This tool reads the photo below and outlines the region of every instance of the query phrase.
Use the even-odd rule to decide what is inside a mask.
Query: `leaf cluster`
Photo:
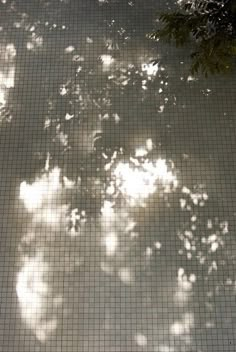
[[[191,73],[194,74],[201,72],[205,75],[226,72],[232,68],[233,62],[236,56],[236,4],[231,0],[192,0],[186,2],[180,10],[169,13],[164,13],[160,14],[159,19],[162,26],[149,34],[149,38],[156,40],[163,39],[168,42],[174,42],[177,47],[182,46],[194,39],[195,45],[195,49],[191,54],[192,62],[191,69]]]

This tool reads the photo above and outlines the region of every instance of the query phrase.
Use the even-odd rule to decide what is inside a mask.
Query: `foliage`
[[[182,46],[187,43],[193,38],[195,41],[195,49],[191,54],[192,62],[191,69],[191,73],[194,74],[201,72],[205,75],[226,72],[232,67],[234,59],[236,55],[236,7],[232,0],[220,0],[216,1],[208,0],[192,0],[186,2],[180,10],[169,13],[162,13],[159,18],[163,26],[156,30],[149,35],[150,38],[156,40],[163,39],[169,42],[174,41],[177,47]]]

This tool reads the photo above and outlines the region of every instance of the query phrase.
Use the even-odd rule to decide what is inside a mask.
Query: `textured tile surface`
[[[152,43],[145,36],[153,27],[157,12],[167,8],[166,1],[138,0],[95,0],[27,1],[23,0],[6,11],[11,1],[1,1],[0,64],[0,208],[0,352],[11,352],[228,352],[235,351],[236,306],[235,299],[235,215],[236,192],[235,181],[235,91],[236,87],[235,74],[207,79],[190,77],[189,72],[189,48],[178,50],[163,43]],[[159,64],[154,67],[150,61],[158,57]]]

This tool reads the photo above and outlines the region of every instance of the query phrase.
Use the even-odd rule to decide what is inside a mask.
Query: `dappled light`
[[[30,41],[28,41],[26,45],[28,50],[31,51],[35,51],[40,49],[41,47],[42,49],[43,43],[43,37],[38,35],[34,32],[33,32],[31,36]]]
[[[155,76],[157,73],[159,69],[159,65],[158,64],[150,63],[143,63],[142,66],[142,71],[146,73],[148,77],[149,76]]]
[[[103,67],[103,69],[105,72],[109,70],[109,67],[113,64],[115,60],[114,59],[111,55],[105,54],[103,55],[100,56],[100,57]]]
[[[107,256],[111,256],[114,255],[118,246],[118,241],[117,237],[115,233],[108,233],[105,238],[104,243],[106,248],[106,252]]]
[[[118,273],[119,279],[120,277],[121,282],[127,285],[131,285],[134,281],[134,278],[132,272],[129,268],[120,268]]]
[[[115,181],[116,185],[122,194],[126,197],[128,201],[131,205],[144,204],[143,201],[158,190],[158,186],[163,189],[164,192],[169,193],[177,187],[178,183],[176,176],[168,168],[166,160],[162,159],[158,159],[156,162],[148,161],[149,160],[139,161],[138,159],[130,158],[130,163],[125,163],[119,162],[114,171]]]
[[[10,90],[14,88],[15,84],[15,64],[16,50],[15,46],[11,43],[5,45],[0,44],[0,123],[5,122],[10,122],[12,118],[11,114],[8,110],[8,99]]]
[[[41,207],[45,199],[51,199],[60,188],[60,169],[58,168],[53,169],[48,175],[46,174],[44,175],[32,184],[27,184],[27,182],[22,182],[20,186],[20,198],[24,203],[27,210],[32,212]]]
[[[191,274],[188,278],[183,268],[179,268],[178,272],[177,281],[177,289],[175,293],[174,298],[177,304],[182,305],[184,305],[189,302],[190,299],[193,293],[193,285],[196,280],[196,276],[193,274]]]
[[[15,1],[1,1],[0,26],[0,145],[1,171],[0,178],[1,250],[0,293],[1,299],[0,330],[0,347],[3,351],[86,352],[211,352],[234,352],[236,343],[234,327],[236,285],[235,198],[235,159],[234,82],[233,74],[208,80],[188,70],[190,48],[177,48],[160,40],[150,40],[149,35],[159,24],[157,14],[167,10],[171,13],[174,2],[147,0],[79,0]],[[185,2],[178,0],[175,5],[183,7]]]
[[[147,337],[141,333],[137,333],[137,335],[135,337],[136,342],[138,346],[146,346],[147,344]]]
[[[47,310],[48,299],[50,295],[50,287],[47,281],[48,267],[47,263],[44,262],[42,253],[38,253],[35,257],[30,258],[26,256],[23,260],[23,266],[18,274],[17,279],[16,290],[24,323],[33,331],[38,339],[43,342],[53,333],[57,326],[57,321],[55,318],[49,320],[44,317]],[[54,304],[52,300],[51,304]]]
[[[109,220],[109,218],[113,218],[114,214],[114,210],[113,207],[114,203],[110,201],[106,200],[105,200],[103,205],[101,209],[101,212],[104,216],[106,218]]]
[[[190,344],[191,340],[190,334],[192,329],[194,328],[194,317],[192,313],[185,313],[180,321],[176,321],[171,325],[170,330],[173,335],[180,336],[181,339],[184,339],[187,344]]]
[[[1,89],[0,94],[0,103],[3,107],[6,103],[5,97],[4,90]]]
[[[165,345],[161,345],[157,347],[153,350],[156,352],[174,352],[177,350],[172,346]]]
[[[16,49],[13,43],[1,46],[0,51],[0,58],[2,65],[1,64],[0,75],[0,85],[1,87],[5,86],[4,87],[9,89],[14,87],[15,75],[15,65]]]

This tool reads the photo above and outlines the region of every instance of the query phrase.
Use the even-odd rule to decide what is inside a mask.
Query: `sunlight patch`
[[[147,345],[147,338],[144,334],[140,333],[137,333],[135,337],[135,340],[138,346],[142,346],[142,347]]]
[[[14,64],[16,54],[16,50],[14,45],[13,44],[9,44],[5,46],[0,46],[0,58],[2,62],[2,66],[0,69],[0,105],[4,106],[7,102],[8,89],[13,88],[15,83],[15,62]]]
[[[71,45],[65,48],[65,53],[72,53],[75,49],[75,47]]]
[[[115,61],[113,57],[112,56],[108,54],[103,54],[105,55],[101,55],[100,58],[101,61],[103,65],[103,70],[106,71],[109,69],[109,68],[114,62]]]
[[[13,66],[9,68],[8,69],[7,73],[1,72],[0,73],[0,86],[2,86],[9,89],[14,87],[15,77],[15,67]]]
[[[60,188],[60,168],[54,168],[48,175],[46,174],[41,177],[31,184],[29,184],[24,180],[20,185],[20,199],[23,201],[26,208],[30,213],[37,209],[41,207],[44,199],[49,198]]]
[[[56,319],[48,320],[44,319],[45,314],[45,310],[47,306],[47,299],[50,292],[48,284],[45,280],[45,275],[47,275],[49,269],[47,264],[43,261],[43,257],[40,253],[33,257],[25,257],[24,264],[17,277],[16,289],[17,295],[21,310],[22,317],[27,326],[33,331],[40,342],[44,342],[52,332],[56,329],[57,325]]]
[[[39,211],[35,213],[33,220],[34,223],[39,223],[47,225],[49,230],[50,230],[50,228],[56,229],[56,228],[60,227],[60,225],[65,216],[68,207],[67,205],[63,205],[59,207],[48,206],[44,207]]]
[[[115,213],[114,214],[114,210],[113,208],[114,204],[110,201],[105,200],[103,205],[101,209],[101,211],[102,215],[106,218],[113,218]]]
[[[118,239],[116,234],[112,232],[107,234],[104,240],[104,242],[106,250],[106,255],[109,256],[113,256],[115,253],[118,246]]]
[[[140,147],[136,149],[135,152],[135,157],[143,157],[147,155],[148,154],[148,150],[147,152],[146,148],[142,147]]]
[[[116,185],[120,191],[129,201],[131,205],[135,206],[138,202],[146,199],[158,190],[158,185],[167,193],[171,192],[173,188],[176,188],[178,184],[176,176],[173,173],[168,167],[165,159],[159,159],[155,162],[150,161],[146,160],[144,162],[140,162],[136,159],[130,158],[130,162],[121,162],[115,167],[114,174],[116,178]]]
[[[35,34],[36,33],[32,33],[31,37],[29,42],[27,42],[26,46],[28,50],[30,50],[35,51],[43,46],[43,37]]]
[[[133,283],[134,279],[133,275],[130,269],[128,268],[121,268],[118,273],[118,275],[119,277],[122,282],[123,283],[127,285],[131,285]]]
[[[171,333],[174,335],[180,335],[184,334],[185,330],[185,327],[183,323],[178,321],[176,321],[176,322],[172,324],[171,329]]]
[[[148,138],[145,143],[145,145],[141,146],[137,148],[136,147],[135,153],[135,157],[138,158],[147,156],[149,152],[150,152],[154,149],[154,145],[152,139],[150,138]]]
[[[1,105],[5,106],[6,102],[5,95],[5,90],[1,88],[0,89],[0,105]]]
[[[174,298],[175,302],[179,305],[183,305],[189,302],[190,296],[191,298],[193,288],[193,284],[196,282],[196,278],[195,274],[190,274],[189,278],[185,273],[184,269],[183,268],[179,268],[178,272],[177,281],[177,289],[175,293]]]
[[[171,334],[177,336],[181,336],[181,338],[185,340],[186,343],[190,343],[191,339],[190,332],[191,334],[191,330],[194,326],[194,317],[193,313],[184,313],[182,319],[179,320],[174,322],[171,326],[170,329]]]
[[[142,71],[146,73],[148,77],[149,76],[156,76],[157,72],[159,71],[159,67],[158,64],[148,63],[143,63],[141,67]]]
[[[175,348],[171,346],[163,345],[161,345],[156,348],[154,348],[154,352],[175,352]]]

